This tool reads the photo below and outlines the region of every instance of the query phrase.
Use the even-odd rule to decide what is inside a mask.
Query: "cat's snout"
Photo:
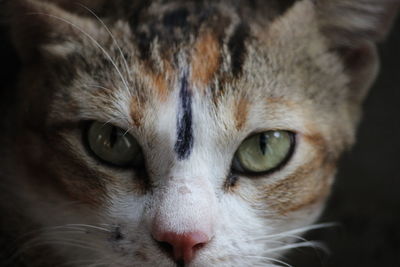
[[[183,175],[179,173],[169,177],[166,179],[167,183],[160,189],[156,190],[154,194],[153,207],[149,213],[150,232],[152,237],[156,242],[158,247],[163,251],[180,266],[184,266],[190,262],[198,261],[195,257],[200,248],[210,242],[215,235],[216,222],[218,217],[217,214],[216,195],[213,187],[206,175],[202,176]]]
[[[153,237],[157,242],[161,249],[165,252],[176,262],[183,263],[187,264],[187,263],[191,262],[194,257],[197,250],[201,248],[212,239],[206,233],[199,231],[196,232],[193,232],[180,234],[172,232],[166,232],[162,233],[158,232],[153,233]]]

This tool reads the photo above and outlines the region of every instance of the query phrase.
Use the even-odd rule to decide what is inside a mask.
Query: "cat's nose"
[[[174,261],[178,262],[187,263],[191,262],[194,257],[197,250],[198,250],[210,241],[210,237],[205,233],[198,231],[197,232],[185,233],[180,234],[172,232],[158,233],[154,233],[153,237],[158,243],[162,250],[166,252]]]

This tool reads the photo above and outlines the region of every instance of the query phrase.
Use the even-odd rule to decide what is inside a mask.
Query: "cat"
[[[282,257],[289,248],[318,245],[299,236],[306,231],[327,225],[315,224],[329,195],[339,156],[355,142],[355,133],[361,114],[361,105],[378,72],[377,42],[386,37],[400,2],[392,0],[254,0],[188,1],[180,0],[128,1],[6,0],[1,3],[3,20],[22,65],[18,81],[15,103],[2,103],[7,111],[4,116],[6,126],[1,139],[1,220],[3,265],[16,266],[287,266]]]

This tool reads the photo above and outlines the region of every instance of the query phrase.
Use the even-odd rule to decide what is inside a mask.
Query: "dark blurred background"
[[[297,249],[289,256],[291,264],[295,267],[312,267],[327,266],[344,267],[349,266],[354,267],[361,266],[365,267],[380,266],[400,266],[400,136],[400,23],[398,22],[395,26],[389,38],[385,43],[380,45],[380,51],[382,58],[382,66],[380,75],[365,103],[364,119],[360,126],[358,134],[358,141],[353,150],[342,158],[336,183],[325,213],[322,218],[321,222],[337,222],[338,226],[329,229],[317,230],[307,235],[307,239],[324,241],[331,250],[330,254],[324,253],[311,249]],[[4,31],[0,27],[0,96],[3,101],[14,101],[13,92],[5,89],[16,80],[15,75],[18,69],[18,63],[9,43],[5,37]],[[0,112],[5,117],[6,110],[0,106]]]

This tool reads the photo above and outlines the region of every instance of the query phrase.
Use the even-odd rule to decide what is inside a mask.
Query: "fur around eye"
[[[241,172],[245,174],[258,174],[275,171],[286,163],[293,153],[295,143],[294,140],[294,133],[287,131],[268,131],[253,135],[244,140],[237,150],[234,157],[232,167],[233,171]]]
[[[137,167],[143,165],[143,155],[140,146],[133,136],[122,129],[113,125],[95,121],[90,123],[86,132],[85,133],[85,137],[88,149],[91,151],[94,156],[102,161],[115,166],[124,167],[132,166]]]

